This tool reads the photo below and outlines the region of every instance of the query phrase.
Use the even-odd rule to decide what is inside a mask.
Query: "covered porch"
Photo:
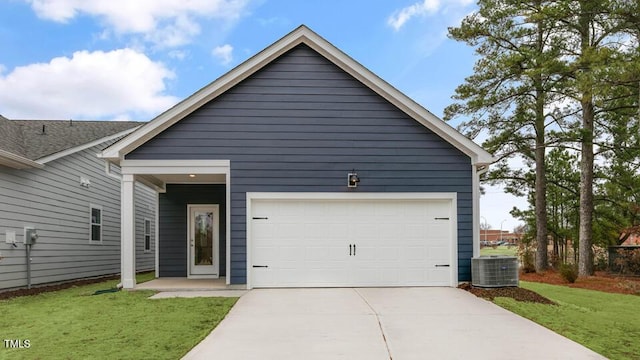
[[[247,288],[243,285],[227,285],[225,276],[215,279],[193,279],[178,277],[164,277],[162,278],[158,278],[136,285],[135,289],[138,290],[173,291],[202,291],[225,290],[241,290]]]
[[[215,279],[194,279],[175,277],[166,277],[164,278],[159,278],[136,285],[136,290],[176,291],[198,291],[221,290],[228,289],[225,278],[223,277]]]
[[[229,272],[230,231],[228,231],[230,222],[229,210],[230,198],[230,162],[223,160],[121,160],[120,165],[122,177],[121,184],[121,276],[123,288],[128,289],[138,288],[135,282],[135,253],[140,250],[135,248],[135,198],[133,189],[136,182],[140,182],[156,190],[156,216],[153,229],[155,236],[155,280],[140,285],[140,288],[166,291],[175,290],[203,290],[226,289],[230,283]]]

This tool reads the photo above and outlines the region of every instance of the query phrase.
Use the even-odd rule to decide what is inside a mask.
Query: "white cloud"
[[[149,41],[162,47],[177,47],[183,45],[188,44],[193,37],[199,34],[201,29],[199,24],[187,16],[178,16],[173,23],[169,23],[145,34],[145,40]]]
[[[176,46],[185,44],[194,36],[201,32],[197,20],[202,18],[235,21],[243,12],[249,0],[143,0],[127,1],[105,0],[23,0],[31,4],[32,8],[39,17],[58,22],[65,23],[80,15],[94,16],[102,19],[106,26],[112,29],[118,34],[143,34],[147,40],[161,46]]]
[[[258,23],[262,26],[270,26],[274,25],[281,26],[289,26],[290,22],[287,18],[283,17],[271,17],[267,18],[259,18],[257,19]]]
[[[414,4],[396,11],[389,17],[387,23],[391,26],[397,31],[410,19],[415,16],[425,15],[430,13],[432,14],[436,12],[440,7],[440,0],[425,0],[421,3],[416,3]]]
[[[189,52],[185,50],[172,50],[168,52],[167,55],[171,58],[179,60],[184,60],[189,54]]]
[[[173,78],[174,74],[162,64],[154,62],[145,55],[131,49],[120,49],[108,52],[98,51],[93,52],[83,51],[75,52],[71,58],[63,57],[54,58],[48,63],[39,63],[18,67],[4,75],[0,75],[0,113],[10,118],[63,119],[71,118],[86,119],[129,118],[132,114],[139,119],[145,120],[177,103],[177,98],[164,94],[166,81]]]
[[[231,63],[233,59],[233,48],[230,44],[226,44],[221,46],[216,47],[212,50],[212,54],[215,58],[219,59],[222,65],[227,65]]]
[[[447,0],[444,5],[440,0],[423,0],[422,2],[418,2],[394,12],[387,20],[387,24],[392,27],[397,31],[405,25],[408,21],[417,16],[425,16],[434,15],[443,12],[448,12],[450,8],[461,7],[467,6],[473,3],[473,0]]]

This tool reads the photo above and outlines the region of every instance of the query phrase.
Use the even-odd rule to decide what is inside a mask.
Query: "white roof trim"
[[[104,150],[100,156],[116,162],[122,160],[124,156],[169,127],[248,77],[272,61],[297,45],[304,43],[327,58],[342,69],[360,81],[423,125],[450,143],[471,158],[473,164],[491,164],[494,160],[493,156],[484,149],[383,80],[327,41],[308,28],[302,25],[273,44],[157,117],[128,136]]]
[[[44,165],[13,153],[4,150],[0,150],[0,165],[2,165],[17,169],[36,168],[42,168]]]
[[[131,133],[141,126],[138,126],[133,128],[122,131],[112,135],[95,140],[91,142],[80,145],[75,147],[60,151],[56,153],[35,160],[39,163],[43,164],[72,154],[92,147],[108,141],[122,137]]]

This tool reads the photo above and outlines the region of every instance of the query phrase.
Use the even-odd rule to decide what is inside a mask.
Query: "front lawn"
[[[507,298],[495,298],[494,302],[511,311],[536,322],[611,359],[640,359],[640,353],[640,318],[640,297],[633,295],[616,294],[590,290],[570,288],[569,287],[520,281],[521,287],[531,290],[556,302],[558,306],[520,302]]]
[[[238,298],[180,298],[149,300],[154,291],[123,291],[92,296],[95,291],[114,287],[118,280],[110,281],[31,296],[19,297],[7,300],[0,300],[0,337],[4,340],[19,340],[23,348],[13,348],[5,342],[0,344],[0,359],[179,359],[207,335],[225,316]],[[29,346],[25,346],[24,340],[28,340]]]
[[[485,246],[480,249],[480,256],[500,255],[513,256],[517,256],[518,247],[514,245],[508,246],[501,245],[494,248],[490,246]]]

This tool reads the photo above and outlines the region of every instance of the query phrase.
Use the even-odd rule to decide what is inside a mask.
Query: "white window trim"
[[[153,240],[152,233],[152,227],[151,229],[152,222],[150,218],[144,218],[143,221],[143,247],[144,253],[151,253],[152,249],[152,238]],[[149,246],[147,249],[146,242],[146,237],[149,236]],[[147,221],[149,224],[149,232],[147,232]]]
[[[90,202],[89,207],[89,243],[92,244],[102,244],[103,242],[103,225],[104,223],[103,208],[101,205],[91,204]],[[99,225],[100,227],[100,240],[94,240],[92,239],[93,227],[95,225]],[[96,209],[100,210],[100,223],[98,224],[93,223],[92,218],[92,214],[94,209]]]

